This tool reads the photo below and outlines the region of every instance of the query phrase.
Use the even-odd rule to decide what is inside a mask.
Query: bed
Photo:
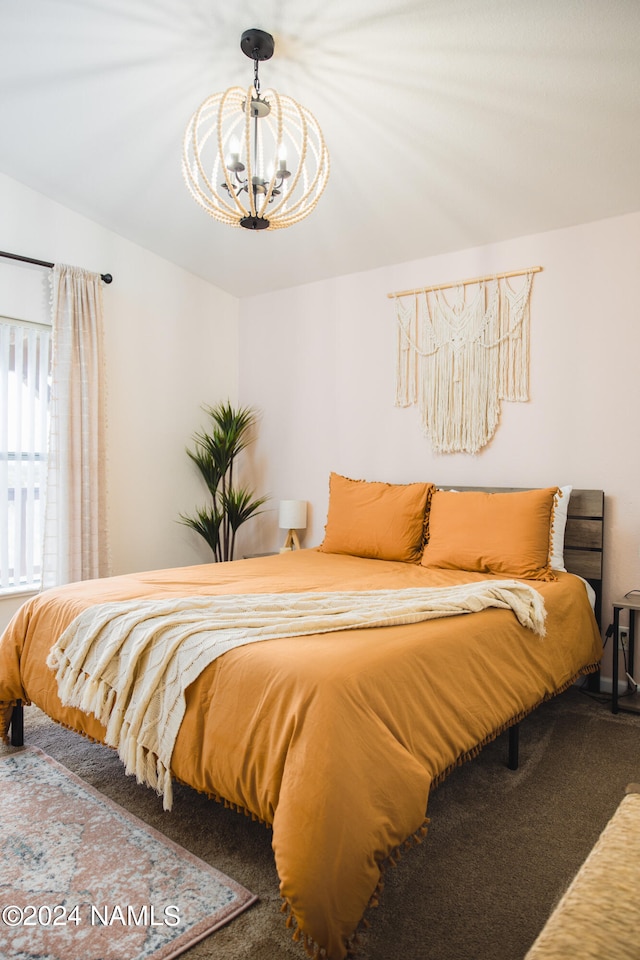
[[[520,622],[514,608],[489,604],[469,613],[436,613],[433,618],[285,636],[237,645],[209,663],[184,690],[184,710],[171,755],[170,776],[271,826],[274,854],[287,921],[310,953],[338,960],[349,954],[366,908],[376,902],[384,869],[401,851],[424,838],[429,790],[457,766],[544,701],[598,668],[603,648],[597,621],[601,593],[603,498],[602,491],[562,490],[452,490],[427,484],[392,485],[355,481],[332,474],[326,534],[321,547],[252,559],[127,575],[63,586],[38,595],[22,606],[0,640],[0,702],[15,743],[21,741],[21,703],[34,703],[56,721],[95,740],[105,741],[106,726],[91,713],[61,703],[55,672],[47,664],[52,649],[82,618],[116,605],[172,604],[183,598],[242,598],[350,594],[373,596],[431,591],[493,594],[505,582],[545,603],[544,636]],[[467,552],[467,543],[481,537],[489,546]]]

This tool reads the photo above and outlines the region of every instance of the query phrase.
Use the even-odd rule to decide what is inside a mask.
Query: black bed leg
[[[21,700],[17,700],[15,707],[13,709],[11,717],[11,746],[24,746],[24,729],[23,704]]]
[[[519,765],[519,724],[513,724],[508,731],[509,736],[508,755],[508,767],[512,770],[517,770]]]

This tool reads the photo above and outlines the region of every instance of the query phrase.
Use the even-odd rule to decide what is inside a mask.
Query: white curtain
[[[75,267],[56,265],[52,273],[52,320],[53,330],[52,385],[43,548],[43,587],[109,575],[109,553],[107,537],[106,505],[105,398],[103,366],[103,329],[101,276]]]

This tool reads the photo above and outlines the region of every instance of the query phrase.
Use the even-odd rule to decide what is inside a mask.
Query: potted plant
[[[234,484],[234,466],[236,457],[252,441],[251,430],[257,419],[256,414],[248,407],[233,408],[229,402],[222,402],[214,406],[203,407],[210,420],[210,430],[198,432],[194,435],[194,449],[187,449],[187,453],[199,470],[212,497],[209,506],[197,510],[194,516],[181,515],[181,521],[195,530],[206,540],[213,552],[216,561],[233,560],[236,532],[242,524],[260,512],[260,508],[269,498],[265,496],[256,498],[251,490]]]

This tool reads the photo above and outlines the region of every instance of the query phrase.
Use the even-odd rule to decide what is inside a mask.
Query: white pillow
[[[552,570],[566,572],[566,568],[564,564],[564,539],[568,508],[570,497],[572,490],[572,486],[565,486],[560,488],[560,493],[554,497],[553,526],[551,545],[551,554],[550,565]]]

